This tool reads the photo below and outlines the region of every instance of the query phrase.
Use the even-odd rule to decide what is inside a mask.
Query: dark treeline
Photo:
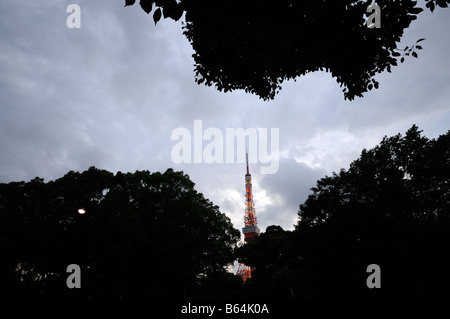
[[[204,278],[229,276],[223,267],[233,261],[232,249],[240,238],[239,230],[234,229],[228,217],[219,212],[218,208],[194,189],[194,184],[187,175],[169,169],[164,174],[145,171],[115,175],[107,171],[92,167],[83,173],[70,172],[60,179],[46,183],[37,178],[28,182],[16,182],[0,185],[0,242],[2,255],[0,273],[4,298],[170,298],[181,299],[192,294]],[[65,271],[69,264],[78,264],[81,269],[81,289],[69,289],[65,283],[69,274]],[[86,210],[85,214],[78,214],[80,207]]]
[[[402,136],[385,137],[378,146],[370,150],[363,150],[359,158],[350,164],[350,168],[321,179],[304,204],[300,205],[299,219],[294,231],[285,231],[278,226],[271,226],[253,242],[241,248],[238,252],[246,263],[255,266],[254,276],[248,284],[254,286],[254,295],[288,298],[450,298],[450,259],[448,253],[450,246],[450,131],[436,139],[429,139],[421,135],[416,125]],[[366,282],[368,277],[367,266],[376,263],[381,269],[381,288],[368,289]]]
[[[219,209],[194,189],[194,184],[187,175],[169,169],[164,174],[145,171],[113,174],[93,167],[82,173],[70,172],[60,179],[46,183],[38,177],[30,181],[0,184],[0,272],[3,298],[151,298],[175,299],[192,298],[263,298],[274,299],[359,298],[449,298],[450,262],[447,257],[450,241],[450,132],[435,139],[426,139],[414,125],[404,136],[385,137],[378,146],[370,150],[364,150],[348,169],[319,180],[306,201],[300,206],[298,222],[293,231],[286,231],[278,226],[270,226],[254,241],[238,248],[240,233]],[[240,278],[226,271],[226,267],[236,259],[254,267],[253,277],[243,284]],[[81,289],[69,289],[65,283],[69,275],[65,270],[70,263],[81,266]],[[381,270],[381,288],[369,289],[366,284],[369,264],[378,264]],[[80,207],[86,210],[85,214],[78,214]]]

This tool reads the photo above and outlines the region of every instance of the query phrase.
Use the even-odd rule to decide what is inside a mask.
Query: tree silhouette
[[[295,252],[293,244],[292,232],[283,230],[280,226],[273,225],[267,227],[266,231],[261,233],[254,241],[247,243],[236,250],[236,254],[241,262],[247,265],[251,265],[255,268],[252,273],[252,277],[246,283],[247,295],[255,297],[277,299],[289,299],[291,294],[289,273],[291,265],[296,262]]]
[[[363,150],[359,159],[351,163],[349,170],[341,170],[338,174],[334,173],[332,177],[326,177],[318,181],[313,193],[300,208],[300,218],[299,227],[319,225],[337,218],[342,218],[342,214],[350,214],[361,215],[361,210],[367,215],[373,215],[387,220],[392,217],[401,218],[405,220],[434,221],[445,220],[450,218],[449,184],[450,132],[445,135],[441,135],[437,140],[432,140],[420,135],[418,127],[414,125],[403,138],[400,134],[389,138],[385,136],[380,144],[371,150]]]
[[[256,267],[251,283],[254,293],[260,292],[264,295],[299,298],[449,298],[450,277],[448,270],[450,263],[447,257],[450,240],[450,131],[436,139],[427,139],[415,125],[403,135],[384,137],[380,144],[369,150],[363,150],[360,157],[351,163],[349,169],[320,179],[305,202],[300,207],[298,224],[293,232],[287,232],[278,227],[270,227],[253,241],[236,252],[245,263]],[[365,283],[368,277],[367,266],[377,264],[381,269],[381,289],[369,289]]]
[[[178,21],[185,11],[184,34],[191,44],[195,52],[193,56],[195,63],[195,81],[199,84],[213,85],[220,91],[225,92],[240,89],[253,93],[265,100],[273,99],[280,89],[283,81],[297,78],[311,72],[324,70],[330,73],[342,87],[345,99],[351,100],[374,88],[379,88],[379,82],[374,79],[375,75],[382,72],[391,72],[391,68],[404,61],[406,56],[418,57],[417,52],[423,46],[416,44],[403,48],[397,46],[405,30],[423,9],[416,6],[417,1],[409,0],[400,1],[384,0],[376,1],[380,8],[381,28],[368,28],[366,24],[367,9],[373,0],[319,1],[304,1],[282,0],[275,2],[268,2],[259,0],[245,1],[229,1],[221,2],[202,0],[140,0],[140,6],[146,13],[150,13],[154,6],[153,17],[155,24],[163,17]],[[426,0],[426,7],[433,12],[436,6],[447,7],[450,0]],[[125,0],[125,6],[133,5],[135,0]]]
[[[229,219],[218,208],[194,189],[194,184],[186,174],[168,169],[165,173],[142,171],[124,174],[119,172],[115,175],[109,172],[92,167],[81,173],[71,171],[61,178],[47,183],[38,178],[27,182],[15,182],[0,185],[0,241],[2,256],[0,263],[2,280],[5,285],[3,291],[8,293],[7,298],[180,298],[189,295],[204,277],[215,276],[225,273],[224,267],[232,261],[232,250],[240,237],[239,231],[234,229]],[[74,263],[81,267],[82,277],[82,289],[67,289],[65,281],[67,277],[66,266]],[[78,214],[79,207],[85,209],[85,214]]]

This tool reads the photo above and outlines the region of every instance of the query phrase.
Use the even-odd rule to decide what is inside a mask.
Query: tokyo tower
[[[245,182],[246,192],[244,224],[243,233],[245,242],[250,242],[256,238],[261,232],[257,226],[257,220],[255,210],[255,206],[253,201],[251,176],[249,172],[248,157],[248,153],[246,153],[246,164],[247,172],[245,176]],[[240,262],[238,270],[236,274],[242,278],[244,282],[250,277],[254,267],[247,266]]]

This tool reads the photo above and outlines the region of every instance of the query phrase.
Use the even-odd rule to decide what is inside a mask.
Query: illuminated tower
[[[261,232],[257,226],[257,220],[255,210],[255,206],[253,201],[251,176],[249,172],[248,157],[248,152],[246,155],[247,172],[245,176],[245,182],[246,192],[245,199],[246,197],[245,205],[244,228],[242,229],[244,236],[245,242],[249,242],[253,240]],[[241,263],[238,268],[237,275],[241,277],[245,281],[251,277],[251,273],[253,268],[245,265]]]
[[[248,154],[246,154],[247,172],[245,176],[246,195],[245,208],[245,215],[244,220],[245,228],[244,226],[243,231],[245,238],[245,243],[253,240],[255,236],[259,235],[260,231],[257,225],[257,220],[255,210],[255,206],[253,201],[251,176],[249,172],[248,158]]]

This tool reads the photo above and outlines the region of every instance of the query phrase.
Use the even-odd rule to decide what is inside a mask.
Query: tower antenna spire
[[[246,152],[246,161],[247,175],[249,175],[249,171],[248,156],[248,152]]]

